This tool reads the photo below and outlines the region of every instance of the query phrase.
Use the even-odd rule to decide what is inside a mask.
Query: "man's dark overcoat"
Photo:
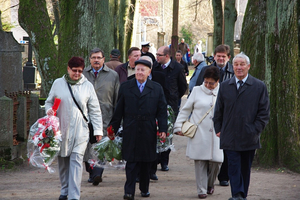
[[[135,78],[121,84],[118,97],[118,102],[112,119],[110,123],[113,127],[117,131],[123,118],[123,134],[122,155],[124,160],[131,162],[153,162],[156,158],[157,130],[156,118],[158,122],[159,132],[167,132],[167,106],[162,87],[156,82],[149,80],[148,79],[142,93],[139,91],[136,80]]]
[[[153,74],[152,80],[157,82],[160,83],[163,88],[165,96],[167,102],[172,108],[177,115],[178,111],[178,102],[180,98],[184,95],[187,89],[187,83],[186,78],[184,72],[183,66],[179,63],[177,61],[171,60],[170,64],[166,69],[162,69],[161,64],[157,63],[157,65],[153,67],[152,72],[152,76]]]
[[[235,79],[235,76],[221,83],[215,107],[214,118],[213,117],[215,131],[216,133],[221,132],[220,141],[220,148],[225,150],[242,151],[252,150],[261,148],[260,141],[260,135],[269,120],[269,99],[266,85],[261,81],[249,75],[240,92],[237,91],[237,87]]]

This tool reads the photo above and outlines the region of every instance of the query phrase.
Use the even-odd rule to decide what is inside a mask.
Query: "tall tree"
[[[64,0],[66,1],[51,0],[53,7],[55,20],[52,27],[46,5],[46,0],[20,0],[19,7],[19,20],[20,24],[28,34],[31,40],[35,54],[38,69],[41,75],[42,81],[42,87],[46,96],[49,91],[54,80],[66,73],[67,61],[73,56],[80,56],[86,59],[86,65],[88,65],[88,54],[89,50],[95,47],[99,47],[103,49],[107,58],[110,50],[125,42],[124,34],[131,38],[132,30],[131,24],[124,28],[125,20],[120,20],[119,24],[122,31],[118,32],[113,19],[117,18],[126,20],[128,12],[124,11],[129,9],[128,0],[111,0],[107,1],[87,0]],[[54,41],[53,32],[57,33],[58,41],[57,45]],[[124,52],[126,47],[122,47],[119,51]],[[33,11],[32,7],[36,8]],[[116,31],[120,34],[115,34]]]
[[[234,54],[234,30],[235,24],[237,17],[237,12],[235,6],[235,0],[227,0],[225,1],[224,10],[224,28],[225,26],[224,35],[224,43],[230,46],[231,51],[231,55],[233,58]]]
[[[300,143],[299,126],[300,118],[299,114],[300,110],[299,105],[299,80],[300,74],[298,69],[299,63],[299,26],[298,21],[300,14],[300,0],[288,0],[284,1],[278,0],[254,0],[248,3],[244,19],[241,42],[241,50],[248,54],[252,63],[250,73],[266,82],[270,94],[271,118],[266,130],[262,134],[261,139],[263,148],[257,152],[257,159],[259,163],[267,166],[271,166],[279,164],[300,173]]]
[[[212,0],[213,12],[214,24],[213,41],[213,49],[217,46],[221,44],[222,44],[222,39],[223,21],[223,15],[222,0]]]

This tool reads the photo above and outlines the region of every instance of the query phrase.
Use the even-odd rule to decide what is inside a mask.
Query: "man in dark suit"
[[[206,69],[210,67],[215,66],[219,68],[220,70],[220,78],[219,82],[222,83],[222,82],[231,78],[234,76],[233,66],[230,64],[229,60],[231,56],[230,55],[230,46],[223,44],[217,46],[214,51],[214,63],[208,66],[203,67],[198,77],[196,82],[196,86],[198,86],[202,84],[204,80],[204,74]],[[221,167],[220,171],[218,175],[218,179],[221,186],[229,186],[228,168],[227,157],[225,153],[224,154],[224,160]]]
[[[163,46],[158,49],[156,56],[157,56],[157,65],[153,67],[152,80],[160,83],[163,88],[167,104],[171,106],[175,114],[175,118],[179,113],[178,103],[181,98],[185,93],[187,89],[187,83],[185,75],[183,66],[174,59],[174,60],[170,58],[170,50],[168,46]],[[160,153],[158,160],[161,164],[162,171],[168,171],[169,169],[168,164],[169,160],[169,156],[171,149],[167,150],[167,151]],[[156,168],[154,171],[156,172]]]
[[[220,70],[220,83],[226,80],[231,78],[234,74],[233,68],[229,61],[231,56],[230,55],[230,46],[226,45],[227,44],[223,44],[217,46],[214,51],[214,60],[213,64],[203,67],[200,74],[199,75],[195,86],[198,86],[202,84],[204,80],[203,76],[204,76],[205,71],[208,67],[215,66],[219,68]]]
[[[232,197],[228,200],[245,200],[247,196],[250,180],[251,167],[255,152],[256,149],[261,148],[260,141],[260,135],[269,120],[269,99],[266,85],[261,81],[248,74],[248,70],[250,69],[250,60],[244,53],[239,53],[233,60],[234,77],[221,83],[217,99],[213,121],[216,134],[220,137],[220,148],[223,149],[228,159],[228,173],[230,181],[231,191]]]
[[[156,158],[157,130],[156,119],[158,123],[159,135],[160,138],[165,138],[167,130],[167,104],[164,96],[162,87],[157,83],[148,79],[151,72],[151,62],[144,60],[142,56],[139,60],[135,61],[135,78],[127,81],[121,84],[119,92],[117,105],[112,119],[110,124],[113,126],[114,130],[118,130],[121,122],[123,119],[123,136],[122,153],[123,159],[127,161],[125,170],[126,172],[126,180],[124,188],[125,192],[124,199],[134,199],[137,174],[139,174],[139,187],[142,197],[149,197],[150,195],[149,191],[150,171],[151,165]]]

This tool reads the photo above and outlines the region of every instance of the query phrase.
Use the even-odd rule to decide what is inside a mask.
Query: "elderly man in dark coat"
[[[139,187],[142,197],[146,197],[150,196],[149,190],[150,172],[151,165],[156,158],[157,130],[158,125],[159,138],[165,138],[167,130],[167,106],[162,87],[157,83],[148,79],[151,72],[151,62],[144,60],[142,56],[140,59],[135,62],[136,67],[135,78],[134,78],[123,83],[120,87],[118,98],[118,102],[112,119],[110,123],[115,130],[118,130],[121,122],[123,119],[123,133],[122,156],[127,161],[125,171],[126,169],[126,180],[124,188],[125,192],[124,199],[134,199],[135,191],[136,179],[139,173]]]
[[[260,141],[260,135],[269,120],[269,99],[266,85],[261,81],[248,74],[248,70],[250,69],[250,59],[244,54],[242,53],[235,56],[233,60],[234,77],[221,83],[217,99],[213,121],[216,134],[220,137],[220,148],[224,150],[228,159],[228,173],[230,181],[231,191],[232,197],[228,200],[245,200],[247,196],[250,180],[251,167],[255,152],[256,149],[261,148]]]

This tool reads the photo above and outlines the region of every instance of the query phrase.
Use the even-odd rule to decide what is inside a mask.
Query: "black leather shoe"
[[[151,180],[158,180],[158,178],[156,174],[151,174],[150,177]]]
[[[59,198],[59,200],[67,200],[67,198],[68,200],[67,195],[60,195]]]
[[[132,200],[134,200],[134,195],[130,194],[124,194],[123,199]]]
[[[228,181],[220,181],[220,185],[223,186],[229,186],[229,185]]]
[[[141,196],[144,197],[149,197],[150,195],[150,193],[149,192],[145,193],[141,192]]]
[[[93,178],[90,177],[88,180],[89,183],[93,183]]]
[[[167,165],[163,165],[165,166],[162,166],[161,170],[164,171],[169,171],[169,169]]]
[[[102,177],[99,175],[98,175],[94,177],[93,182],[94,187],[95,186],[99,185],[100,182],[102,182]]]

